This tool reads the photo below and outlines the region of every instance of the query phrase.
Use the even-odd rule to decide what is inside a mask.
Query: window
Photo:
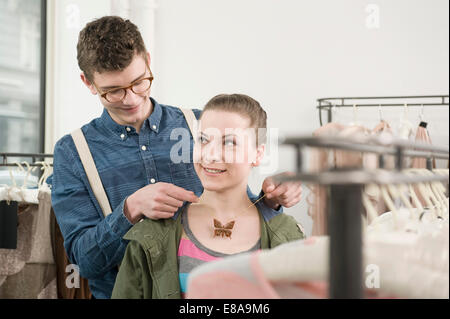
[[[0,152],[41,153],[44,149],[44,121],[45,49],[45,22],[46,0],[0,0],[0,54]]]

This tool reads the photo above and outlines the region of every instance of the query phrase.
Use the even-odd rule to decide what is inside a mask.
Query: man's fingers
[[[296,187],[292,187],[286,194],[285,199],[289,199],[288,200],[301,196],[302,192],[302,188],[301,184],[297,184]]]
[[[275,181],[270,177],[269,177],[264,180],[262,185],[262,189],[264,192],[265,193],[269,193],[273,191],[279,184],[275,183]]]
[[[179,200],[168,195],[167,195],[162,198],[161,202],[171,206],[178,207],[178,208],[182,206],[183,205],[183,201]]]
[[[293,184],[289,185],[288,183],[286,192],[281,194],[280,197],[281,199],[285,200],[289,200],[289,201],[293,198],[297,197],[301,192],[301,186]]]
[[[163,203],[157,203],[154,207],[153,211],[159,211],[171,213],[175,213],[179,208],[175,206],[168,205]]]
[[[143,214],[147,217],[154,220],[163,219],[165,219],[173,217],[174,213],[165,212],[161,211],[152,211],[151,215],[150,213]]]
[[[295,197],[295,199],[285,205],[282,205],[287,208],[294,206],[299,202],[300,202],[301,198],[301,194],[300,196]]]
[[[185,189],[172,184],[167,184],[166,192],[168,196],[180,201],[194,202],[198,202],[198,197],[191,191],[185,190]]]
[[[275,188],[272,192],[268,193],[267,194],[267,198],[270,199],[277,197],[284,193],[288,190],[288,185],[286,184],[281,184]]]

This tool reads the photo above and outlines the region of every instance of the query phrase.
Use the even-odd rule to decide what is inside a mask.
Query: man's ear
[[[151,61],[150,54],[147,50],[146,56],[147,60],[147,64],[150,69]]]
[[[85,72],[81,72],[80,77],[82,81],[91,92],[92,94],[96,95],[98,93],[95,87],[87,78],[84,73]]]
[[[257,152],[256,157],[253,163],[252,164],[253,167],[256,167],[260,165],[265,153],[265,144],[262,144],[257,147]]]

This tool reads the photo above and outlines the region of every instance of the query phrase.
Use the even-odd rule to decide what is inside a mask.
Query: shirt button
[[[129,132],[132,130],[128,127],[126,127],[126,131]]]
[[[120,136],[122,140],[125,139],[125,135],[123,134],[120,135]]]
[[[140,148],[144,151],[146,151],[146,146],[144,145]]]
[[[156,128],[156,125],[154,125],[152,126],[153,130],[156,130],[157,126]]]
[[[150,181],[152,184],[156,182],[156,181],[153,177]]]

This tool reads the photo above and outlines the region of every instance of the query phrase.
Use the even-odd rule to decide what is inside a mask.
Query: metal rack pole
[[[331,108],[336,107],[353,107],[356,105],[358,108],[363,107],[402,107],[406,104],[408,107],[413,106],[418,106],[422,107],[429,106],[448,106],[449,95],[426,95],[422,96],[386,96],[364,97],[336,97],[322,98],[316,99],[318,103],[317,108],[319,112],[319,117],[320,125],[323,125],[322,116],[322,110],[327,111],[327,121],[329,124],[332,120],[332,115]],[[386,100],[414,100],[410,102],[400,103],[392,103],[394,102],[386,103],[346,103],[346,101],[365,100],[371,100],[375,101]],[[425,101],[430,99],[440,100],[435,102]]]
[[[362,204],[362,185],[342,185],[336,184],[330,186],[330,193],[328,223],[329,245],[329,298],[338,299],[359,299],[363,298],[362,278],[362,232],[361,228],[362,222],[361,218]]]
[[[326,139],[306,137],[307,138],[286,138],[283,144],[295,146],[296,152],[297,176],[286,176],[277,178],[279,182],[298,180],[329,186],[328,214],[329,256],[329,298],[342,299],[358,299],[364,297],[363,282],[362,224],[362,211],[363,213],[362,194],[364,185],[370,183],[390,184],[418,183],[426,181],[448,181],[448,177],[440,176],[407,176],[402,174],[403,160],[406,155],[414,157],[427,157],[434,156],[449,159],[448,149],[415,143],[409,144],[402,141],[396,141],[387,147],[381,139],[366,140],[358,142],[349,138],[345,144],[343,139]],[[379,154],[380,167],[384,165],[384,154],[393,154],[396,159],[396,169],[389,174],[381,171],[367,172],[362,171],[358,168],[334,169],[334,170],[310,174],[303,172],[303,150],[305,146],[310,146],[352,150]],[[410,149],[423,149],[414,151]]]

